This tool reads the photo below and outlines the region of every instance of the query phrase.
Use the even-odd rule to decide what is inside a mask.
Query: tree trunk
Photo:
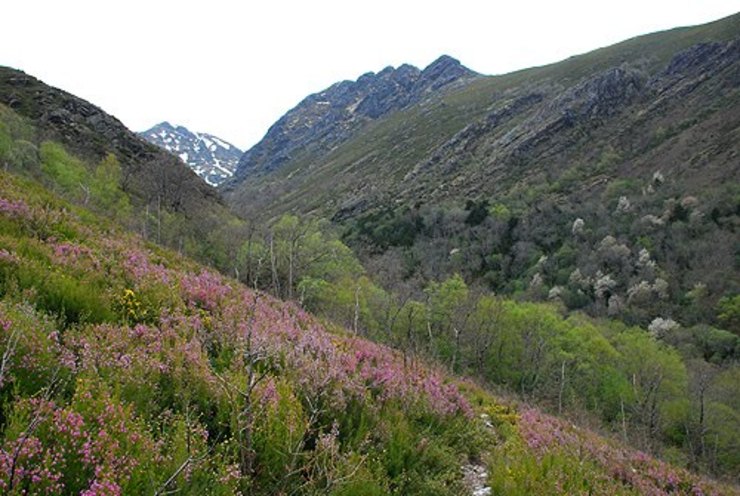
[[[272,277],[273,293],[276,297],[280,297],[280,289],[277,271],[276,263],[276,259],[274,251],[274,237],[272,233],[270,235],[270,251],[271,267]]]
[[[562,415],[562,407],[564,390],[565,382],[565,367],[566,363],[564,359],[561,364],[561,368],[560,381],[558,399],[558,415]]]
[[[356,336],[358,333],[359,318],[360,308],[359,299],[360,287],[359,285],[356,287],[355,296],[354,317],[353,322],[353,331]]]

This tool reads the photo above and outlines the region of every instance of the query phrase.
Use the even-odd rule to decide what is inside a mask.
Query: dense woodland
[[[627,320],[590,316],[584,310],[607,316],[611,297],[599,293],[617,288],[597,280],[587,283],[574,280],[566,291],[584,291],[580,305],[569,309],[569,297],[529,284],[513,295],[499,296],[485,287],[468,284],[459,272],[441,280],[423,279],[410,272],[406,278],[397,276],[403,274],[406,257],[383,257],[366,272],[348,248],[324,224],[286,215],[273,226],[243,243],[234,269],[246,284],[261,287],[363,335],[392,345],[410,356],[422,355],[443,363],[452,371],[473,376],[580,421],[596,424],[638,447],[664,454],[674,461],[717,474],[732,474],[738,464],[737,405],[740,341],[735,327],[738,297],[720,299],[715,310],[704,308],[704,315],[716,316],[716,326],[698,319],[700,304],[687,310],[697,319],[681,325],[669,318],[655,318],[642,327],[635,325],[640,311],[671,308],[659,293],[660,283],[650,282],[647,296]],[[646,267],[636,277],[656,277],[655,264],[648,256],[635,260]],[[601,251],[597,250],[584,260],[611,259],[614,242]],[[622,248],[628,255],[615,263],[629,263],[629,249]],[[455,265],[453,252],[443,264]],[[464,226],[466,215],[458,216]]]

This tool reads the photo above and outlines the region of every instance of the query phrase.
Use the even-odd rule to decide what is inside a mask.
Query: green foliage
[[[372,479],[364,479],[361,475],[348,482],[343,484],[338,488],[330,493],[333,496],[384,496],[388,494],[387,489],[374,480]]]
[[[121,189],[121,168],[119,162],[113,154],[108,154],[95,169],[93,174],[91,186],[91,193],[97,207],[119,221],[125,221],[131,216],[132,209],[129,198]]]
[[[481,224],[489,214],[489,206],[487,201],[476,202],[469,200],[466,205],[466,210],[469,211],[468,215],[465,219],[465,223],[470,226],[476,226]]]
[[[387,444],[380,456],[380,461],[390,481],[391,494],[428,494],[432,495],[453,494],[462,488],[455,483],[458,461],[449,446],[431,432],[421,431],[397,411],[389,410],[384,413],[380,427]],[[429,476],[435,474],[434,478]]]
[[[623,196],[631,197],[633,195],[640,193],[640,184],[638,180],[626,178],[627,179],[617,179],[610,181],[604,191],[603,196],[604,200],[608,202]]]
[[[709,460],[718,466],[720,472],[726,472],[730,473],[740,466],[740,455],[737,448],[740,442],[740,392],[740,366],[736,365],[719,373],[712,382],[711,400],[707,406],[707,425],[709,430],[705,440],[709,450],[713,451],[715,456]]]
[[[599,476],[600,468],[593,461],[563,453],[553,452],[540,457],[530,452],[524,447],[515,443],[508,443],[494,451],[490,465],[492,469],[488,479],[494,494],[501,494],[527,496],[532,494],[549,495],[574,494],[632,494],[626,488],[618,486]]]
[[[269,391],[264,391],[263,408],[258,408],[255,404],[255,410],[259,411],[254,430],[254,448],[257,453],[257,461],[261,468],[258,479],[264,488],[287,486],[292,482],[287,477],[298,477],[294,472],[299,466],[304,437],[309,426],[307,417],[300,402],[296,397],[290,385],[284,381],[268,384]]]
[[[500,221],[508,222],[512,215],[510,209],[505,205],[500,203],[496,203],[489,208],[489,215]]]
[[[740,294],[736,295],[723,297],[719,302],[717,306],[718,314],[718,319],[721,325],[726,329],[740,335]]]
[[[406,210],[395,210],[387,209],[378,212],[369,214],[356,220],[355,224],[346,237],[351,238],[366,238],[373,245],[382,250],[395,246],[412,246],[417,235],[423,228],[422,220],[412,211]]]
[[[432,322],[441,328],[446,328],[449,324],[455,310],[462,306],[463,302],[467,299],[469,293],[467,286],[462,278],[459,274],[455,274],[454,276],[440,283],[433,282],[425,289],[429,302]]]
[[[7,106],[3,104],[0,104],[0,122],[2,125],[0,129],[4,135],[15,141],[21,140],[28,141],[32,141],[35,133],[29,122]]]
[[[106,285],[103,279],[92,273],[82,278],[56,269],[51,269],[42,257],[39,261],[28,260],[22,263],[0,266],[0,292],[16,297],[24,296],[34,303],[41,310],[61,317],[68,324],[83,322],[101,322],[113,320],[113,314],[110,310],[107,296],[105,290]],[[25,249],[32,248],[26,244]]]
[[[5,329],[0,336],[0,350],[13,350],[13,353],[9,353],[3,371],[14,370],[12,379],[13,395],[24,397],[30,397],[39,393],[49,382],[55,373],[59,373],[58,366],[58,347],[56,327],[56,323],[53,319],[38,314],[32,306],[26,303],[12,303],[6,299],[0,301],[0,319],[6,322],[13,322],[13,328]],[[62,375],[66,377],[66,371],[61,371]],[[4,380],[8,380],[7,375]]]
[[[597,172],[608,172],[610,168],[616,165],[621,161],[622,157],[620,153],[611,146],[607,146],[602,152],[598,163],[596,167]]]
[[[44,141],[39,148],[39,152],[41,163],[41,169],[48,178],[62,194],[67,195],[76,200],[87,202],[87,197],[89,186],[89,174],[87,169],[81,161],[67,153],[62,145],[49,141]]]
[[[675,401],[682,397],[687,389],[687,375],[685,366],[677,352],[673,349],[657,341],[640,329],[628,329],[615,337],[615,346],[622,356],[621,368],[626,376],[632,379],[633,393],[631,398],[625,399],[634,421],[640,430],[644,430],[649,436],[655,436],[661,432],[669,432],[677,428],[682,420],[679,413],[675,410]],[[673,415],[661,419],[660,413],[668,411],[674,407]]]
[[[121,222],[127,221],[131,215],[132,209],[129,198],[121,188],[121,166],[114,155],[108,154],[92,171],[87,168],[84,163],[67,153],[62,146],[53,142],[47,141],[42,143],[39,152],[41,163],[41,169],[52,182],[60,193],[71,200],[93,208]]]

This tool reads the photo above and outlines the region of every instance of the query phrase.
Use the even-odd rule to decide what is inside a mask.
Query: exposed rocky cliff
[[[678,52],[662,69],[652,73],[642,70],[639,64],[626,63],[594,74],[569,87],[539,82],[513,89],[497,99],[488,114],[462,129],[407,173],[397,193],[408,197],[454,195],[501,191],[508,178],[546,173],[555,178],[566,164],[601,163],[604,153],[611,154],[611,170],[591,170],[616,176],[647,168],[646,175],[652,169],[673,170],[684,165],[678,162],[667,162],[666,157],[680,154],[689,159],[699,153],[708,158],[700,139],[705,143],[718,138],[718,134],[696,132],[713,117],[723,122],[728,130],[738,125],[737,101],[740,73],[740,41],[701,43]],[[700,170],[694,170],[691,175],[704,175],[711,169],[728,177],[740,173],[737,162],[728,159],[738,152],[737,145],[731,145]],[[675,134],[684,134],[685,139],[668,141]],[[663,147],[663,155],[652,153],[655,147]],[[472,161],[481,165],[477,169],[469,167]],[[684,175],[684,179],[701,180]]]

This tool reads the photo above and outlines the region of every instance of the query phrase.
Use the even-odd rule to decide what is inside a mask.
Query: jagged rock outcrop
[[[549,83],[521,86],[498,98],[487,115],[466,126],[409,171],[400,190],[411,198],[431,191],[430,185],[447,177],[454,177],[457,190],[477,191],[487,185],[491,190],[499,180],[515,174],[515,170],[525,167],[531,170],[559,167],[569,162],[602,161],[596,153],[615,146],[638,156],[633,161],[642,162],[641,152],[655,145],[655,130],[664,129],[663,135],[678,132],[675,122],[681,127],[689,127],[698,122],[697,115],[708,112],[717,99],[736,91],[740,84],[740,43],[736,40],[723,43],[699,43],[675,54],[663,68],[651,74],[627,63],[598,72],[568,87]],[[481,170],[470,170],[470,162],[476,160],[483,165]],[[451,191],[438,188],[433,195],[449,195]],[[732,125],[732,120],[725,119],[726,125]]]
[[[405,108],[443,89],[463,84],[477,77],[476,73],[462,66],[458,60],[448,56],[442,56],[423,70],[406,64],[396,68],[388,67],[376,74],[371,72],[363,75],[355,81],[342,81],[318,93],[310,95],[276,122],[261,141],[242,156],[230,188],[254,173],[270,173],[289,161],[296,153],[309,151],[319,154],[327,152],[353,136],[354,132],[367,122],[378,119],[394,111]]]

